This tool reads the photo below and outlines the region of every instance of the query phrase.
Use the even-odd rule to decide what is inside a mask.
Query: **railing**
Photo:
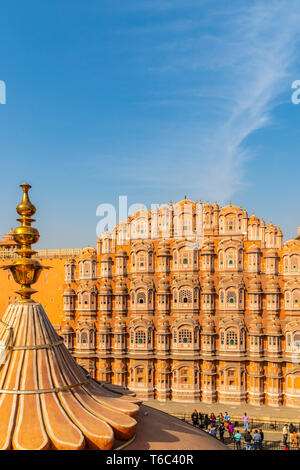
[[[249,429],[261,429],[265,431],[272,431],[281,433],[285,423],[289,426],[292,422],[296,429],[296,432],[300,433],[300,422],[290,421],[292,420],[287,419],[283,421],[270,420],[268,421],[258,418],[254,418],[249,420]],[[231,416],[231,421],[235,428],[239,428],[240,430],[244,429],[244,424],[241,418],[237,417]],[[188,423],[192,423],[191,416],[187,414],[171,414]]]
[[[285,419],[284,423],[274,420],[267,421],[260,418],[250,419],[249,428],[253,435],[253,430],[257,429],[261,429],[264,431],[272,431],[280,433],[280,438],[276,440],[264,440],[261,449],[257,448],[257,450],[285,450],[287,446],[283,443],[282,436],[282,429],[284,424],[290,425],[291,421]],[[243,435],[244,430],[244,424],[240,417],[231,417],[231,421],[233,424],[235,429],[239,429]],[[226,431],[222,442],[233,449],[236,449],[234,439],[226,435],[228,431]],[[179,414],[169,413],[182,420],[193,426],[190,414]],[[290,450],[298,450],[300,449],[299,445],[294,445],[290,433],[287,443]],[[293,422],[297,432],[300,433],[300,423]],[[241,449],[245,451],[245,443],[242,438],[241,445]],[[208,430],[203,427],[205,426],[196,426],[208,433]],[[221,440],[218,433],[215,439]],[[252,450],[254,450],[254,444],[252,440]]]
[[[73,257],[80,256],[82,251],[82,248],[77,248],[79,249],[74,248],[76,249],[51,249],[37,250],[36,254],[33,256],[36,258],[52,258]],[[2,250],[4,251],[0,251],[0,260],[7,259],[13,259],[18,257],[18,254],[14,251],[6,250]]]

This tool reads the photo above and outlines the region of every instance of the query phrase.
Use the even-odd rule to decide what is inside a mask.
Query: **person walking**
[[[195,409],[191,416],[192,420],[193,426],[197,426],[198,424],[198,413],[196,409]]]
[[[292,440],[293,446],[296,450],[296,447],[298,450],[299,444],[299,437],[297,431],[294,431],[292,436]]]
[[[259,447],[260,447],[260,450],[262,450],[263,446],[264,434],[261,428],[259,431],[260,436],[261,434],[261,439]]]
[[[243,418],[244,427],[245,431],[249,431],[249,423],[250,419],[246,412],[245,412],[243,417],[242,420]]]
[[[294,434],[292,433],[296,431],[296,427],[292,424],[294,423],[290,423],[289,428],[289,429],[290,434]]]
[[[287,424],[285,424],[282,430],[283,442],[284,445],[286,446],[288,444],[289,428]]]
[[[251,450],[252,448],[252,436],[250,432],[248,431],[250,430],[246,430],[244,434],[245,448],[245,450]]]
[[[199,427],[202,428],[203,426],[204,415],[200,412],[198,413],[199,423]]]
[[[220,439],[224,444],[224,437],[225,427],[223,423],[221,423],[221,425],[219,427],[219,433]]]
[[[226,411],[225,414],[224,418],[228,423],[230,421],[230,417],[228,413]]]
[[[254,446],[254,450],[260,450],[261,435],[260,434],[256,429],[253,436]]]
[[[296,432],[296,427],[292,424],[294,423],[290,423],[289,426],[289,439],[290,447],[292,447],[293,443],[293,433]]]
[[[205,414],[204,421],[204,428],[207,429],[210,422],[209,419],[208,414]]]
[[[228,424],[227,430],[228,428],[229,437],[231,441],[233,439],[234,429],[233,425],[230,421]]]
[[[237,450],[241,450],[241,442],[242,436],[238,429],[234,435],[234,439],[235,449]]]

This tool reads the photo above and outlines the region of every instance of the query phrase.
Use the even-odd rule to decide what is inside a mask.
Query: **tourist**
[[[214,413],[211,413],[210,417],[210,421],[211,425],[215,425],[216,421],[216,417]]]
[[[207,429],[210,422],[209,419],[208,414],[205,414],[204,421],[204,428]]]
[[[294,448],[298,448],[299,446],[299,439],[297,431],[294,431],[292,437],[293,446]]]
[[[200,412],[198,413],[199,423],[199,427],[202,428],[203,426],[204,415]]]
[[[248,431],[250,430],[246,430],[244,434],[245,448],[245,450],[251,450],[252,448],[252,436],[250,432]]]
[[[241,448],[241,442],[242,436],[239,431],[240,430],[237,430],[234,436],[234,440],[235,448],[236,450],[240,450]]]
[[[221,423],[221,425],[219,427],[219,433],[220,439],[224,444],[224,437],[225,427],[223,423]]]
[[[264,434],[261,428],[259,431],[259,433],[261,436],[260,446],[260,450],[262,450],[264,437]]]
[[[234,428],[232,423],[230,422],[229,422],[227,427],[229,435],[230,440],[234,439],[233,438]]]
[[[198,413],[196,409],[195,409],[191,416],[193,425],[196,426],[198,425]]]
[[[221,413],[217,416],[219,425],[220,427],[221,423],[222,425],[224,421],[224,417],[222,413]]]
[[[289,429],[290,434],[294,434],[292,433],[296,431],[296,427],[292,424],[294,423],[290,423],[289,428]]]
[[[217,429],[215,425],[212,425],[211,429],[210,430],[210,434],[215,437],[217,436]]]
[[[243,418],[242,417],[244,424],[244,429],[247,431],[249,431],[249,421],[250,421],[249,417],[245,411]]]
[[[230,421],[230,417],[226,411],[225,414],[224,418],[228,423]]]
[[[296,432],[296,427],[292,424],[294,423],[290,423],[289,426],[289,434],[290,448],[293,444],[293,433]]]
[[[261,436],[260,434],[256,429],[253,436],[254,446],[254,450],[260,450]]]
[[[286,447],[288,440],[289,432],[289,428],[287,424],[285,424],[282,430],[283,439],[283,443]]]

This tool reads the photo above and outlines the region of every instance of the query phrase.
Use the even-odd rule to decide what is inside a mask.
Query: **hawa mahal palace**
[[[36,256],[53,268],[42,273],[37,284],[39,298],[56,330],[78,363],[86,369],[93,378],[122,386],[135,392],[138,397],[145,399],[155,398],[160,401],[242,403],[257,405],[300,407],[300,236],[283,244],[283,235],[280,228],[258,219],[254,214],[249,218],[247,211],[231,204],[224,207],[185,200],[151,210],[142,209],[118,224],[111,232],[106,231],[97,239],[97,249],[91,247],[75,250],[46,250],[37,252]],[[10,274],[0,270],[1,294],[0,311],[4,311],[8,303],[15,301],[14,283]],[[11,231],[0,241],[0,266],[15,255],[16,246]]]

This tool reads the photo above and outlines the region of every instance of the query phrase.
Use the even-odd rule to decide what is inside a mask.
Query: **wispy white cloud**
[[[300,12],[298,0],[275,0],[271,2],[259,0],[240,5],[240,2],[233,2],[230,11],[221,11],[220,2],[215,3],[219,8],[205,9],[207,23],[211,25],[211,32],[199,30],[186,37],[171,40],[169,49],[165,44],[162,63],[156,63],[147,69],[153,74],[163,73],[172,75],[178,72],[198,74],[201,84],[193,92],[195,99],[208,98],[210,102],[205,104],[208,110],[214,110],[207,123],[195,123],[177,133],[163,155],[152,155],[148,157],[151,164],[147,170],[141,164],[142,174],[137,170],[133,173],[149,183],[182,186],[188,185],[190,189],[224,201],[229,199],[246,183],[245,172],[249,159],[253,158],[253,151],[247,144],[247,140],[254,132],[270,123],[272,119],[272,111],[282,98],[282,93],[288,92],[297,61],[297,47],[300,36]],[[210,87],[202,77],[213,73],[214,81]],[[166,103],[170,96],[158,97],[156,101]],[[148,159],[143,160],[146,167]],[[180,95],[180,87],[176,93]],[[171,3],[166,1],[165,6]]]

